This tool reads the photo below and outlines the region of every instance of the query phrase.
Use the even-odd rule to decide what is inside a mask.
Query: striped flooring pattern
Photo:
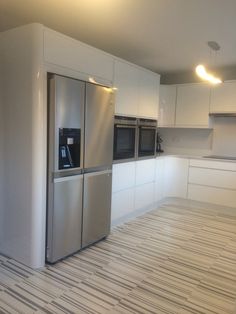
[[[62,314],[68,313],[89,314],[149,314],[236,314],[236,210],[221,209],[199,203],[176,200],[169,200],[157,209],[115,228],[107,239],[63,261],[39,271],[35,271],[11,259],[0,256],[0,313],[23,314],[33,313]]]

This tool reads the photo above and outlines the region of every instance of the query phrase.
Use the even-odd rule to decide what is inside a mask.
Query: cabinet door
[[[56,65],[69,69],[101,78],[112,82],[113,74],[113,57],[107,54],[102,51],[87,45],[74,39],[54,31],[45,28],[44,35],[44,61]]]
[[[148,183],[154,182],[155,180],[155,167],[156,159],[148,159],[146,160],[141,160],[136,162],[136,186]]]
[[[187,197],[187,193],[188,175],[189,161],[188,159],[171,157],[167,157],[166,159],[165,157],[164,170],[164,197],[176,197],[185,198]]]
[[[159,107],[158,127],[159,126],[171,126],[171,127],[175,125],[175,117],[176,97],[176,86],[174,85],[160,85]]]
[[[177,94],[176,117],[176,126],[199,127],[208,127],[209,111],[210,89],[208,85],[204,84],[188,84],[182,85],[177,86]]]
[[[154,198],[155,196],[155,202],[157,202],[161,200],[164,196],[163,191],[164,193],[164,186],[163,188],[164,178],[164,164],[165,158],[163,158],[157,157],[156,162],[155,182],[155,193]]]
[[[127,63],[117,60],[115,61],[114,80],[114,87],[117,88],[116,94],[116,98],[115,113],[118,114],[132,116],[138,116],[138,102],[139,98],[138,94],[139,80],[139,72],[138,68]]]
[[[154,202],[154,193],[155,183],[153,182],[151,183],[149,183],[138,186],[136,186],[135,191],[135,210],[144,210],[149,208],[147,207],[153,206]]]
[[[140,70],[139,83],[139,95],[138,112],[138,116],[143,117],[151,118],[154,119],[158,119],[159,94],[159,88],[160,76],[151,72],[143,70]]]
[[[135,186],[135,169],[136,167],[135,162],[130,162],[117,164],[113,165],[112,184],[112,193],[131,188]]]
[[[219,113],[236,112],[236,81],[232,82],[226,82],[216,86],[211,87],[211,93],[210,112],[213,113]]]
[[[134,211],[134,198],[135,188],[130,188],[112,194],[112,201],[111,220],[112,224],[115,224],[120,221],[118,220],[125,219],[128,215],[132,215]]]

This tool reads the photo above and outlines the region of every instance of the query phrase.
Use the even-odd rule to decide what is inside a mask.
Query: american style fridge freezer
[[[46,261],[53,263],[107,236],[110,228],[112,169],[113,137],[113,127],[114,105],[112,88],[110,88],[53,74],[49,75],[48,84],[49,95],[48,128],[48,176],[47,199],[47,244]]]

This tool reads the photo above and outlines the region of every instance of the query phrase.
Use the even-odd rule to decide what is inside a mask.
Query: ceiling
[[[231,0],[39,0],[0,0],[0,32],[20,25],[37,22],[105,51],[162,74],[191,70],[193,66],[201,62],[214,65],[218,67],[236,65],[236,0]],[[210,50],[207,45],[208,40],[217,41],[222,48],[217,55],[210,55]]]

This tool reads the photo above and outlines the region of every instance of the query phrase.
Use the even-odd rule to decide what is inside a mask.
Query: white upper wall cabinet
[[[176,89],[177,89],[176,85],[160,85],[159,102],[159,111],[158,122],[158,126],[163,127],[173,127],[175,124],[175,118],[176,98]]]
[[[210,88],[208,84],[188,84],[184,85],[177,85],[177,92],[176,115],[176,126],[199,127],[208,127],[209,117]]]
[[[124,61],[120,60],[115,60],[114,75],[114,87],[117,88],[116,97],[116,102],[115,113],[121,115],[136,116],[157,119],[158,115],[159,92],[159,88],[160,76],[150,71],[143,69]]]
[[[210,112],[213,113],[221,113],[236,112],[236,81],[231,81],[233,82],[226,82],[218,85],[211,88],[211,93]]]
[[[132,116],[138,116],[138,103],[139,97],[138,93],[139,87],[139,72],[138,68],[127,63],[119,60],[115,60],[114,75],[114,87],[117,88],[116,94],[115,109],[115,113],[118,114]]]
[[[110,55],[102,51],[87,45],[74,39],[46,28],[44,30],[44,61],[49,63],[67,68],[76,71],[88,74],[97,79],[101,78],[108,81],[112,84],[113,76],[113,66],[114,58]]]
[[[158,119],[159,96],[159,94],[160,76],[154,73],[144,70],[140,70],[139,83],[139,97],[138,112],[138,116],[142,117],[146,117],[156,119]]]

